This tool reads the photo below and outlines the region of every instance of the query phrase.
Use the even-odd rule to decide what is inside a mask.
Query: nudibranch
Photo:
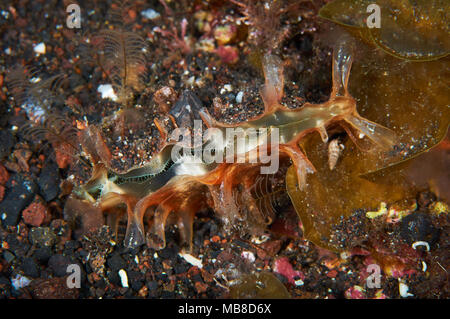
[[[270,216],[264,216],[265,212],[259,211],[247,191],[264,172],[264,163],[255,161],[264,149],[280,158],[290,159],[295,167],[300,187],[307,182],[307,174],[315,173],[315,169],[299,146],[300,140],[310,133],[317,132],[325,144],[328,140],[327,128],[335,124],[342,126],[354,142],[358,145],[363,136],[381,148],[391,148],[396,138],[392,131],[360,116],[357,111],[355,99],[349,94],[348,83],[353,56],[351,44],[343,42],[334,49],[332,64],[332,90],[329,100],[320,104],[307,103],[297,109],[291,109],[281,103],[284,86],[282,62],[277,56],[267,54],[263,60],[265,82],[260,92],[264,105],[264,113],[243,123],[227,124],[215,120],[204,107],[200,110],[200,116],[209,133],[197,143],[183,142],[185,152],[181,154],[177,150],[180,146],[179,140],[170,135],[160,121],[154,120],[163,140],[160,152],[145,166],[132,169],[125,173],[118,173],[109,168],[104,156],[95,153],[95,147],[90,147],[91,158],[96,159],[91,179],[76,191],[78,196],[93,203],[105,212],[119,205],[126,207],[128,221],[124,244],[128,247],[136,247],[145,244],[158,250],[165,246],[165,226],[170,218],[176,222],[184,242],[191,250],[193,218],[196,213],[211,206],[227,226],[231,227],[247,214],[260,214],[260,219],[270,222]],[[221,161],[205,161],[200,154],[206,149],[213,150],[214,156],[220,153]],[[230,148],[240,137],[247,142],[244,147]],[[239,129],[240,134],[226,135],[229,128]],[[177,128],[175,136],[183,136],[183,128]],[[145,220],[149,230],[143,229]],[[238,195],[242,203],[238,204]],[[255,130],[258,136],[254,138]]]

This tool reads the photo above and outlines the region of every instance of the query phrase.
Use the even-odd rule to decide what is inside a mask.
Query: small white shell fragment
[[[109,98],[113,101],[117,101],[118,98],[117,97],[111,84],[100,84],[97,90],[100,94],[101,92],[101,96],[104,100],[105,98]]]
[[[202,260],[195,257],[189,254],[185,253],[179,253],[178,255],[183,258],[189,263],[194,266],[196,266],[201,269],[203,267]]]
[[[31,281],[31,280],[26,277],[19,274],[17,274],[16,277],[11,279],[12,286],[17,290],[25,287],[29,285]]]
[[[141,15],[145,18],[151,20],[155,19],[161,16],[160,15],[157,11],[156,11],[150,8],[141,12]]]
[[[241,91],[236,95],[236,99],[235,99],[237,103],[242,103],[242,101],[244,93],[245,92]]]
[[[126,271],[124,269],[120,269],[118,273],[121,280],[122,287],[126,288],[130,287],[128,285],[128,279]]]
[[[223,87],[222,89],[221,87],[220,94],[225,94],[227,92],[232,92],[233,88],[232,85],[228,84],[225,84]]]
[[[412,248],[416,250],[416,247],[419,246],[425,246],[427,251],[430,251],[430,247],[428,243],[424,241],[417,241],[412,244]]]
[[[46,52],[46,48],[45,43],[42,42],[34,46],[34,52],[36,52],[38,54],[45,54]]]
[[[305,284],[304,283],[303,280],[299,279],[295,281],[295,285],[297,286],[301,286]]]
[[[233,89],[232,85],[230,84],[225,84],[223,87],[226,91],[231,92]]]
[[[195,82],[195,76],[191,76],[190,79],[189,77],[185,83],[186,85],[193,86]]]
[[[256,260],[255,256],[252,252],[248,251],[244,251],[241,253],[241,257],[248,260],[251,264],[252,263]]]
[[[399,284],[399,292],[401,297],[405,298],[414,296],[414,295],[408,292],[409,288],[405,283],[400,281]]]
[[[423,261],[422,262],[422,271],[425,272],[426,272],[427,268],[427,264]]]
[[[270,237],[267,235],[263,235],[259,237],[258,236],[254,236],[251,238],[251,242],[259,245],[260,244],[261,244],[267,241]]]

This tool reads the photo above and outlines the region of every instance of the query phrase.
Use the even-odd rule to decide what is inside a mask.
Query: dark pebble
[[[111,256],[111,257],[107,259],[107,266],[114,272],[116,272],[120,270],[121,269],[125,269],[127,265],[124,259],[117,253],[116,253]]]
[[[177,256],[178,250],[172,247],[166,247],[166,248],[158,252],[158,254],[161,258],[166,259],[175,259]]]
[[[9,280],[5,277],[4,276],[0,276],[0,288],[3,289],[5,287],[9,287],[11,284]]]
[[[138,291],[142,288],[144,284],[143,283],[142,281],[132,281],[130,285],[130,286],[133,290],[137,292]]]
[[[77,258],[82,259],[86,259],[89,254],[86,250],[82,249],[84,250],[77,251],[75,255]]]
[[[40,269],[38,265],[33,259],[34,258],[25,258],[22,263],[20,267],[24,274],[24,275],[29,277],[36,278],[40,276]]]
[[[168,282],[168,276],[165,272],[165,274],[161,273],[156,273],[155,276],[156,279],[159,280],[163,281],[164,282]]]
[[[105,294],[105,290],[102,288],[99,288],[95,289],[95,296],[98,298],[102,298]]]
[[[97,288],[103,289],[106,288],[107,284],[107,283],[102,277],[101,279],[95,282],[94,285]]]
[[[221,252],[221,250],[212,250],[210,253],[210,258],[212,259],[216,259]]]
[[[5,196],[2,202],[0,202],[0,214],[7,214],[3,221],[6,226],[16,226],[20,218],[21,212],[24,209],[31,203],[34,197],[36,191],[36,187],[35,183],[31,180],[25,177],[20,174],[16,174],[10,178],[6,184],[7,191]]]
[[[72,255],[74,251],[81,247],[80,243],[78,241],[70,240],[66,242],[65,241],[64,248],[64,254],[67,255]]]
[[[191,277],[192,281],[197,282],[203,282],[203,280],[200,274],[197,274]]]
[[[5,277],[0,275],[0,299],[7,299],[11,297],[11,284],[9,280]]]
[[[430,216],[426,213],[420,212],[415,212],[403,218],[401,222],[400,231],[401,236],[404,240],[410,244],[417,241],[424,241],[429,242],[430,246],[438,240],[440,234],[440,230],[434,227],[431,220]]]
[[[38,179],[38,183],[42,197],[48,202],[54,199],[58,196],[59,192],[60,178],[58,167],[54,162],[45,165],[42,169]]]
[[[38,248],[34,253],[33,256],[40,264],[44,265],[48,263],[48,261],[52,254],[52,251],[50,247],[40,247],[42,248]]]
[[[15,256],[20,257],[24,257],[28,251],[30,247],[29,243],[23,242],[18,240],[15,234],[9,234],[6,236],[6,240],[9,246],[9,250],[14,253]]]
[[[181,283],[182,282],[184,286],[188,287],[192,287],[192,283],[190,279],[187,277],[182,277],[181,279]]]
[[[9,130],[1,130],[0,133],[0,142],[1,140],[0,147],[0,160],[4,158],[10,154],[13,146],[15,142],[14,137]]]
[[[53,270],[54,275],[58,277],[62,277],[67,275],[67,269],[68,265],[72,263],[68,257],[64,256],[61,254],[57,254],[52,256],[51,256],[48,262],[48,266]]]
[[[10,252],[7,250],[5,250],[2,255],[4,260],[8,263],[11,263],[15,258],[14,254]]]
[[[214,272],[214,266],[211,264],[207,264],[204,266],[204,270],[207,270],[205,271],[212,273],[210,272]]]
[[[55,244],[56,240],[56,236],[52,230],[48,227],[35,227],[33,228],[32,228],[29,234],[29,239],[33,245],[35,245],[38,247],[42,247],[46,246],[51,247]]]
[[[186,273],[189,269],[190,268],[188,264],[183,262],[180,262],[175,264],[174,269],[175,274],[179,274]]]
[[[142,288],[144,284],[145,276],[144,274],[138,271],[128,269],[127,272],[128,282],[130,286],[133,290],[137,292],[138,291]]]
[[[148,281],[146,284],[147,287],[149,291],[152,291],[157,289],[158,287],[158,283],[155,281]]]
[[[110,282],[115,285],[119,286],[121,285],[121,281],[117,271],[107,271],[107,277],[109,281]]]

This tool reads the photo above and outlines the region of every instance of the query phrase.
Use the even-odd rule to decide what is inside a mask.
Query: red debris
[[[58,150],[60,149],[55,149],[56,161],[60,169],[64,169],[68,167],[71,163],[73,158],[66,153],[61,151]]]
[[[153,97],[154,101],[158,104],[159,110],[160,111],[165,114],[169,112],[170,110],[172,105],[174,105],[178,97],[177,94],[174,89],[168,86],[165,86],[160,89],[156,91]]]
[[[5,185],[5,184],[9,178],[9,174],[5,167],[1,164],[0,165],[0,185]]]
[[[29,170],[29,166],[28,161],[30,158],[32,154],[33,153],[29,150],[27,149],[17,149],[19,150],[15,150],[14,153],[13,153],[16,158],[19,165],[22,170],[28,172]]]
[[[281,218],[277,218],[270,227],[271,232],[277,234],[284,236],[287,236],[292,238],[296,238],[300,237],[302,227],[300,221],[299,223],[297,215],[294,211],[289,211],[286,215]]]
[[[222,62],[226,63],[227,64],[232,64],[236,63],[239,59],[239,53],[237,48],[232,46],[227,45],[225,46],[219,46],[215,51],[216,54],[221,58]]]
[[[220,237],[216,235],[212,237],[211,240],[212,242],[216,243],[220,242]]]
[[[299,278],[303,281],[305,279],[305,275],[300,271],[295,271],[290,263],[288,258],[286,257],[281,257],[276,260],[275,261],[274,268],[274,272],[278,273],[282,275],[288,279],[289,283],[294,284],[296,279],[294,278]]]
[[[188,277],[191,278],[199,274],[200,274],[200,269],[196,266],[194,266],[190,268],[187,273]]]
[[[274,256],[278,253],[281,248],[281,244],[282,244],[281,240],[276,240],[272,241],[268,241],[262,244],[261,244],[260,248],[257,249],[257,254],[260,259],[264,259],[269,258]]]
[[[338,273],[337,270],[333,269],[334,270],[330,270],[327,274],[327,277],[331,278],[335,278],[336,277]]]
[[[136,15],[137,17],[136,11],[131,9],[131,10],[128,11],[128,15],[131,21],[137,20],[136,19]]]
[[[223,263],[225,263],[230,262],[233,258],[234,256],[230,253],[224,250],[217,256],[217,260]]]
[[[350,256],[366,256],[370,255],[370,251],[364,249],[359,247],[354,247],[356,248],[352,248],[352,250],[350,252]]]
[[[74,288],[72,289],[67,286],[67,277],[54,277],[56,278],[44,279],[39,279],[33,280],[29,287],[32,296],[36,299],[74,299],[78,298],[79,293],[79,289]]]
[[[22,212],[22,216],[25,223],[32,226],[39,227],[44,221],[47,215],[47,208],[41,203],[37,201],[36,201],[32,203]]]
[[[206,292],[206,291],[208,287],[205,283],[200,282],[196,282],[195,285],[195,287],[197,291],[197,293],[202,293]]]
[[[209,283],[213,282],[214,278],[214,276],[205,270],[203,269],[201,269],[201,275],[203,279],[206,283]]]

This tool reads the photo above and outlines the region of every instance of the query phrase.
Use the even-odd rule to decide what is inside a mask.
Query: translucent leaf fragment
[[[358,102],[358,111],[361,116],[384,127],[373,127],[369,121],[362,122],[358,119],[354,119],[355,124],[360,127],[362,132],[373,133],[366,136],[362,135],[356,136],[356,144],[360,144],[369,137],[377,144],[394,145],[389,151],[378,150],[374,152],[354,152],[348,160],[359,162],[358,169],[354,169],[355,173],[363,174],[375,171],[415,157],[436,145],[445,137],[450,121],[450,108],[448,108],[450,92],[448,81],[450,74],[448,67],[449,58],[425,62],[415,62],[401,61],[387,54],[375,55],[361,44],[360,47],[365,54],[356,62],[351,75],[349,87],[350,93]],[[346,143],[344,147],[352,147],[351,143]],[[385,130],[384,126],[393,132]]]
[[[343,248],[333,241],[335,226],[343,219],[360,210],[376,210],[382,202],[403,204],[407,205],[407,198],[415,197],[415,189],[403,178],[400,170],[389,169],[375,174],[369,180],[352,174],[351,162],[347,161],[344,168],[341,162],[336,166],[340,168],[330,171],[327,166],[327,150],[323,147],[316,147],[309,155],[314,165],[318,165],[316,173],[309,176],[307,185],[302,189],[298,187],[298,181],[293,167],[289,168],[286,177],[286,185],[288,193],[299,217],[302,221],[305,238],[322,247],[332,250],[339,250]],[[348,155],[348,150],[344,149],[343,153],[344,157]],[[314,143],[319,143],[316,137]]]
[[[359,34],[364,41],[371,42],[388,53],[399,58],[415,61],[425,61],[437,59],[447,56],[450,51],[450,29],[448,24],[450,3],[444,0],[428,0],[408,1],[380,0],[375,2],[379,8],[379,16],[373,17],[374,11],[369,6],[375,3],[371,0],[337,0],[327,4],[318,13],[322,17],[349,28]],[[369,18],[379,19],[379,28],[366,23]]]
[[[267,272],[263,272],[261,273],[244,276],[239,284],[235,285],[230,288],[230,294],[231,298],[236,299],[287,299],[291,298],[291,296],[284,285],[271,273]]]

